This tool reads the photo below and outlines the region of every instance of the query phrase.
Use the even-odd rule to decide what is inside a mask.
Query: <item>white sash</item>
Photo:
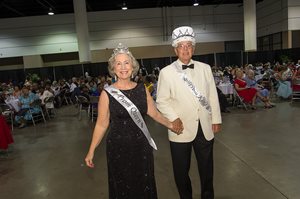
[[[190,80],[186,74],[187,73],[181,72],[183,71],[178,69],[181,67],[177,62],[174,62],[174,67],[176,71],[180,78],[181,79],[182,79],[192,93],[198,100],[203,107],[211,114],[211,107],[208,101],[205,96],[202,95],[197,89],[194,85],[192,81]]]
[[[135,123],[141,130],[147,139],[150,145],[156,150],[157,150],[157,147],[153,139],[152,139],[145,122],[139,110],[135,105],[135,104],[128,99],[120,90],[113,87],[113,86],[109,86],[104,89],[107,91],[125,108],[128,112],[132,119]]]

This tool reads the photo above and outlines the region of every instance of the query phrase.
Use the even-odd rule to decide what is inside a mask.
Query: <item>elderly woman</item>
[[[182,130],[182,126],[180,127],[170,122],[158,112],[149,93],[143,84],[138,84],[130,80],[136,75],[139,69],[138,63],[128,49],[120,43],[109,60],[109,66],[108,68],[110,75],[118,81],[103,90],[100,96],[98,108],[98,117],[94,131],[92,141],[87,155],[85,159],[87,166],[93,168],[94,166],[93,162],[94,152],[96,148],[100,143],[110,124],[110,130],[106,138],[108,169],[109,199],[122,198],[144,198],[153,199],[157,198],[156,188],[154,174],[153,148],[156,148],[154,142],[150,136],[149,132],[141,127],[146,127],[143,122],[143,117],[147,114],[155,120],[170,129],[179,134]]]
[[[276,94],[278,96],[284,99],[288,99],[292,94],[291,82],[290,81],[292,77],[290,69],[286,66],[279,66],[278,68],[278,72],[275,76],[279,84]]]
[[[246,77],[243,79],[246,81],[247,85],[247,87],[254,88],[258,91],[257,96],[263,101],[265,105],[263,106],[266,108],[270,108],[275,107],[271,104],[269,94],[269,90],[265,88],[261,85],[256,82],[255,78],[255,74],[253,70],[251,69],[249,69],[247,75],[246,73]]]
[[[54,97],[53,90],[52,91],[51,86],[48,82],[45,87],[46,88],[40,87],[39,97],[42,101],[42,105],[46,105],[44,106],[48,109],[53,109],[54,107],[54,102],[52,101],[48,101],[50,102],[44,101],[48,98],[49,99],[50,97]]]
[[[256,99],[258,96],[265,104],[265,106],[268,106],[269,104],[267,99],[259,94],[255,88],[252,88],[247,86],[247,82],[244,79],[244,72],[240,69],[239,68],[235,70],[235,75],[236,77],[234,81],[234,87],[239,95],[239,96],[243,98],[246,103],[251,103],[252,107],[250,107],[254,110],[256,109],[255,105]]]
[[[255,109],[256,109],[255,104],[256,99],[257,95],[257,90],[254,88],[247,87],[247,84],[245,80],[243,79],[244,75],[243,71],[240,69],[236,69],[235,71],[235,75],[236,77],[234,81],[234,86],[239,96],[243,98],[244,102],[249,103],[251,103],[252,107],[250,108]]]
[[[24,128],[26,125],[27,121],[32,119],[31,116],[32,115],[28,112],[30,108],[31,109],[33,113],[38,112],[39,112],[39,109],[37,108],[32,108],[31,105],[37,98],[38,100],[38,96],[32,93],[31,94],[29,90],[26,86],[22,88],[22,93],[20,97],[19,98],[19,105],[21,108],[20,110],[15,117],[15,120],[19,125],[20,123],[19,128]]]

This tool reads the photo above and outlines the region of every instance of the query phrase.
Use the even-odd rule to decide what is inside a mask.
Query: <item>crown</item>
[[[124,54],[122,53],[126,54],[130,54],[130,52],[128,48],[129,47],[127,47],[121,43],[119,43],[117,47],[113,50],[113,52],[112,56],[114,56],[118,54]]]
[[[172,39],[175,40],[182,37],[189,37],[187,36],[194,38],[195,36],[193,29],[190,27],[180,27],[174,30],[172,35]]]
[[[191,41],[194,45],[195,43],[195,34],[192,28],[188,26],[183,26],[175,29],[172,33],[172,45],[173,47],[177,47],[177,44],[182,41]]]

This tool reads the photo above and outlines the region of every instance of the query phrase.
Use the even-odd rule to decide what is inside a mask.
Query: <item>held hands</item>
[[[93,159],[94,154],[93,154],[89,152],[86,157],[85,160],[87,166],[91,168],[94,168]]]
[[[177,118],[177,119],[172,122],[171,121],[172,127],[169,129],[171,130],[178,135],[182,134],[183,129],[184,129],[182,121],[181,122],[180,118]]]

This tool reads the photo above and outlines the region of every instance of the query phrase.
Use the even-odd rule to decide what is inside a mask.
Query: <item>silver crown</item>
[[[183,26],[175,29],[172,33],[172,45],[173,47],[177,47],[177,44],[182,41],[191,41],[193,44],[194,46],[195,42],[195,34],[192,28],[188,26]]]
[[[130,52],[128,48],[129,47],[127,47],[121,43],[119,43],[117,47],[113,50],[113,54],[114,56],[118,54],[130,54]]]
[[[180,38],[180,37],[184,37],[188,36],[194,38],[195,36],[195,35],[192,28],[188,27],[182,27],[175,29],[173,32],[172,37],[174,40]]]

